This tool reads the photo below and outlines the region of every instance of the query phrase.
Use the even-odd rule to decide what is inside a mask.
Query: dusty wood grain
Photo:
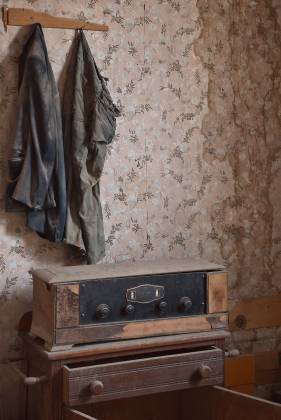
[[[57,295],[56,298],[56,328],[71,327],[75,327],[79,325],[79,284],[71,284],[69,285],[62,285],[57,287],[56,290]]]
[[[223,329],[227,328],[228,316],[223,314],[208,316],[196,316],[168,319],[148,321],[137,321],[132,323],[128,322],[120,323],[114,323],[106,325],[96,325],[67,329],[68,328],[56,330],[56,334],[55,341],[56,345],[62,344],[87,343],[108,340],[114,340],[147,337],[155,335],[159,336],[164,335],[196,332],[205,331],[209,331],[213,329]]]
[[[31,331],[35,335],[45,340],[47,349],[54,350],[60,345],[71,345],[109,340],[129,339],[134,338],[165,335],[181,333],[189,333],[197,331],[207,331],[215,329],[222,329],[227,327],[226,315],[222,315],[226,307],[226,273],[219,271],[208,271],[216,268],[218,270],[222,267],[209,263],[185,259],[161,260],[133,263],[70,267],[55,267],[52,275],[50,269],[33,271],[34,283],[34,293],[37,300],[34,313],[34,320]],[[148,275],[151,282],[151,273],[156,273],[160,276],[168,273],[174,275],[178,272],[193,272],[197,270],[203,271],[205,275],[207,269],[208,275],[208,291],[211,295],[209,302],[209,307],[213,313],[208,316],[180,316],[173,318],[160,317],[156,319],[129,321],[100,323],[96,321],[85,325],[80,325],[80,308],[79,293],[81,281],[100,278],[104,280],[131,275],[134,277],[138,275]],[[47,291],[52,293],[56,290],[56,300],[52,299],[56,316],[55,325],[46,312],[45,302],[48,300]],[[188,277],[184,273],[181,277],[188,282]]]
[[[93,417],[88,415],[81,412],[77,410],[71,409],[67,407],[64,407],[63,412],[63,419],[66,420],[97,420]]]
[[[256,383],[256,376],[255,359],[254,355],[244,355],[242,356],[226,358],[225,361],[225,385],[228,387],[237,386]]]
[[[212,273],[208,274],[208,279],[207,283],[208,291],[208,313],[212,313],[227,312],[227,273],[223,273]]]
[[[256,384],[252,383],[254,384],[249,384],[239,385],[231,387],[229,387],[229,389],[244,394],[255,396],[256,394]]]
[[[181,391],[177,392],[169,392],[144,396],[133,398],[129,398],[98,403],[85,405],[79,408],[79,412],[80,410],[90,415],[92,415],[99,420],[174,420],[181,420],[182,416],[180,405]]]
[[[113,342],[98,343],[80,346],[75,346],[67,350],[58,350],[54,352],[47,351],[41,343],[28,336],[24,336],[25,345],[28,349],[30,347],[40,354],[42,358],[50,360],[66,360],[94,358],[104,356],[110,357],[120,354],[125,354],[129,353],[134,354],[138,354],[160,349],[167,350],[177,349],[183,347],[188,348],[196,345],[200,345],[204,343],[204,345],[217,345],[218,342],[222,342],[231,335],[227,331],[221,330],[214,330],[210,332],[206,332],[185,334],[177,334],[169,336],[143,338],[131,340],[125,340]]]
[[[281,416],[281,405],[273,403],[234,391],[218,387],[210,387],[206,388],[202,388],[200,390],[191,390],[186,393],[182,399],[181,409],[183,413],[188,404],[188,413],[182,416],[182,420],[268,420],[280,420]]]
[[[269,352],[263,352],[255,354],[256,369],[256,384],[261,385],[279,383],[281,382],[281,370],[280,353],[276,351],[271,351]]]
[[[189,334],[179,336],[162,337],[158,340],[152,339],[134,340],[130,340],[125,343],[121,342],[109,343],[104,343],[97,345],[85,346],[89,349],[84,352],[84,346],[77,346],[77,348],[69,351],[61,352],[57,359],[54,353],[50,354],[44,350],[43,346],[38,344],[38,340],[35,340],[30,337],[24,338],[24,345],[28,360],[29,369],[28,374],[34,376],[48,375],[49,381],[46,383],[34,386],[29,395],[27,420],[62,420],[63,402],[62,366],[67,365],[70,369],[81,366],[100,366],[106,363],[113,363],[116,359],[125,361],[132,358],[141,359],[146,352],[146,358],[152,358],[155,352],[172,351],[176,350],[178,354],[184,352],[188,349],[196,347],[215,346],[220,349],[223,355],[224,349],[224,340],[227,334],[225,331],[218,331],[213,333]],[[151,391],[151,395],[146,396],[151,401],[151,405],[144,404],[143,409],[135,416],[129,415],[134,406],[131,404],[131,409],[125,410],[125,418],[123,412],[119,414],[123,420],[128,420],[137,419],[170,420],[167,413],[178,413],[178,407],[170,406],[166,413],[167,392],[163,393],[164,399],[163,401],[164,405],[154,405],[160,402],[158,391],[163,391],[163,388],[159,389],[157,384]],[[111,420],[110,415],[119,420],[112,412],[112,406],[107,413],[109,420]],[[101,416],[95,415],[95,408],[92,416],[99,420],[103,420],[103,414],[99,412]],[[87,403],[82,411],[87,414],[89,412],[85,410],[91,405]],[[136,399],[142,397],[130,398],[136,405]],[[52,359],[48,359],[45,354],[50,355]],[[190,335],[194,341],[197,336],[197,340],[192,342]],[[106,401],[106,408],[110,402]],[[101,403],[95,403],[94,407]],[[172,399],[170,403],[176,400]]]
[[[15,26],[21,26],[30,25],[34,23],[40,23],[44,27],[50,28],[73,29],[80,29],[96,31],[107,31],[108,27],[107,25],[81,21],[80,20],[60,17],[52,16],[48,13],[40,12],[30,9],[16,8],[8,8],[6,11],[6,25]]]
[[[281,377],[281,368],[279,352],[277,351],[271,351],[269,352],[265,352],[228,358],[225,359],[225,385],[230,388],[238,386],[249,385],[253,384],[256,385],[262,385],[280,383]]]
[[[100,401],[116,399],[179,389],[215,384],[222,384],[223,380],[223,353],[221,349],[215,348],[208,348],[205,350],[198,350],[188,351],[181,353],[161,355],[161,352],[151,357],[129,360],[117,360],[112,363],[105,362],[97,365],[76,367],[73,368],[65,366],[63,370],[64,404],[72,406]],[[97,377],[101,383],[103,388],[101,392],[97,394],[93,393],[90,387]],[[201,366],[208,366],[210,371],[208,376],[203,378],[199,375]]]
[[[62,403],[61,368],[61,364],[58,360],[51,363],[43,357],[41,353],[31,346],[24,346],[27,353],[28,363],[28,369],[27,374],[30,376],[48,376],[48,382],[36,385],[29,389],[28,392],[27,416],[26,420],[62,420]]]
[[[276,351],[269,351],[267,352],[260,352],[255,354],[255,359],[256,369],[259,370],[271,370],[280,368],[281,364],[280,352]]]
[[[90,280],[103,278],[103,279],[115,277],[134,276],[150,274],[157,274],[200,271],[222,270],[223,266],[199,260],[187,259],[169,259],[148,261],[144,260],[136,262],[126,262],[111,264],[105,264],[78,266],[66,267],[55,267],[44,269],[34,270],[33,273],[38,277],[48,283],[65,283]]]
[[[0,384],[0,420],[26,420],[25,416],[26,396],[26,389],[23,384],[22,380],[18,377],[8,365],[3,363],[4,364],[0,364],[1,375]],[[26,366],[24,362],[13,362],[16,366],[24,372],[26,372]]]
[[[272,327],[281,326],[281,295],[275,295],[269,297],[240,300],[229,313],[229,325],[231,330],[248,329]]]
[[[54,337],[55,319],[55,288],[49,286],[44,282],[39,279],[35,279],[33,287],[33,305],[32,316],[31,333],[46,340],[47,342],[52,343]]]

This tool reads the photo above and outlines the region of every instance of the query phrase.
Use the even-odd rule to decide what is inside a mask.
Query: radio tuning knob
[[[191,309],[192,305],[192,301],[189,297],[185,296],[181,298],[179,302],[179,307],[182,312],[187,312]]]
[[[127,304],[124,308],[124,310],[125,314],[130,315],[134,313],[135,311],[135,307],[131,304]]]
[[[157,310],[158,308],[159,312],[163,312],[166,311],[168,305],[166,301],[161,301],[157,306]]]
[[[106,304],[100,304],[96,309],[96,317],[100,319],[104,319],[108,317],[111,311],[111,308]]]

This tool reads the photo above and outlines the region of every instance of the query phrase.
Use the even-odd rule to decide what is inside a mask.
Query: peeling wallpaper
[[[222,258],[230,272],[230,308],[237,299],[270,295],[280,292],[281,287],[280,274],[280,229],[281,225],[280,192],[281,145],[280,141],[281,127],[280,123],[281,109],[280,71],[281,49],[280,37],[281,23],[281,10],[279,2],[265,0],[253,1],[237,1],[223,2],[198,0],[197,4],[202,21],[202,30],[200,38],[196,43],[196,49],[202,60],[204,67],[209,69],[208,102],[208,113],[203,117],[202,130],[205,139],[203,154],[203,159],[213,168],[212,175],[220,180],[220,197],[216,192],[208,212],[211,221],[213,246],[215,241]],[[237,347],[246,352],[268,350],[281,347],[281,328],[265,329],[235,332],[232,337]]]
[[[281,8],[275,0],[246,1],[188,0],[80,0],[72,1],[13,0],[1,2],[11,7],[30,7],[66,17],[76,17],[110,25],[109,33],[85,33],[102,74],[110,78],[109,86],[112,96],[122,111],[114,141],[109,148],[101,186],[106,238],[106,256],[103,262],[190,256],[225,264],[230,274],[230,306],[243,297],[253,297],[280,292],[281,246],[281,203],[279,189],[281,138],[280,79],[281,57]],[[21,347],[16,336],[16,326],[21,315],[31,308],[32,285],[29,269],[54,264],[74,265],[82,262],[78,254],[63,244],[52,244],[40,238],[26,228],[23,214],[4,213],[4,196],[7,173],[7,158],[11,145],[17,93],[17,61],[29,29],[9,27],[6,34],[1,26],[0,31],[0,240],[0,359],[19,354]],[[49,55],[59,86],[63,88],[63,65],[73,37],[72,30],[44,29]],[[256,351],[281,347],[281,328],[262,331],[237,332],[233,336],[234,343],[243,351]]]

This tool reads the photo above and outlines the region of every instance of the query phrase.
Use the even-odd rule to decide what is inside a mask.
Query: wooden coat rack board
[[[2,7],[2,14],[5,31],[7,31],[7,26],[21,26],[30,25],[36,23],[40,23],[44,27],[49,28],[72,29],[80,29],[94,31],[106,31],[109,29],[107,25],[94,23],[80,20],[53,16],[47,13],[42,12],[38,12],[31,9],[14,8]]]

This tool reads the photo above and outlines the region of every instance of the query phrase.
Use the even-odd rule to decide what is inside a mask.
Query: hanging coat
[[[66,215],[66,190],[61,112],[59,94],[48,57],[46,46],[42,29],[39,24],[35,24],[20,58],[19,73],[19,90],[17,116],[14,142],[11,157],[9,161],[9,181],[7,189],[7,210],[26,210],[27,216],[27,225],[44,237],[52,241],[59,241],[63,239]]]
[[[105,79],[101,75],[96,65],[83,32],[79,31],[76,36],[68,70],[64,93],[63,110],[64,143],[67,187],[67,216],[65,234],[66,242],[84,250],[87,256],[88,263],[93,264],[105,256],[105,245],[102,210],[100,199],[100,180],[102,173],[105,159],[107,145],[111,143],[115,133],[116,125],[116,118],[120,113],[114,104],[105,83]]]

